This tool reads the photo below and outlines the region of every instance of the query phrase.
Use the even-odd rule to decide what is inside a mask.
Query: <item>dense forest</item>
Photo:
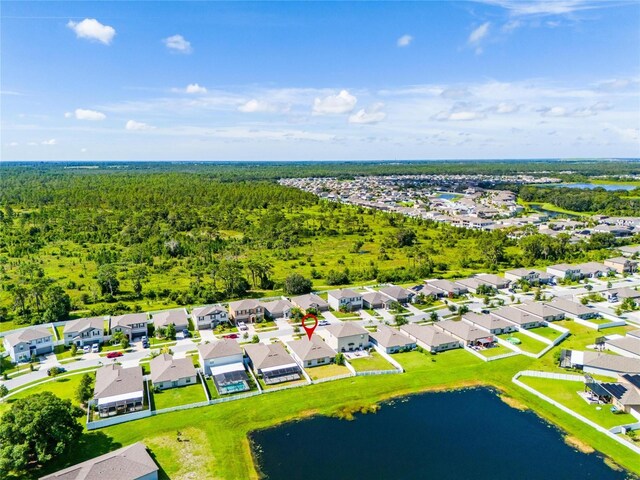
[[[636,189],[632,191],[617,190],[613,191],[608,191],[602,188],[589,189],[567,188],[556,187],[546,188],[534,186],[523,186],[517,190],[521,199],[526,202],[539,202],[548,203],[567,210],[620,216],[640,216],[640,191]]]
[[[314,289],[326,289],[338,285],[383,282],[408,283],[430,277],[459,277],[477,272],[563,261],[604,258],[615,241],[610,234],[594,235],[589,242],[570,243],[567,236],[550,237],[533,233],[517,241],[505,232],[481,232],[320,200],[313,195],[266,180],[223,181],[215,173],[147,170],[72,171],[49,166],[43,169],[3,168],[0,180],[0,327],[4,331],[22,323],[38,323],[80,316],[148,310],[221,301],[248,296],[280,295],[287,290],[286,280],[296,274],[310,280]]]

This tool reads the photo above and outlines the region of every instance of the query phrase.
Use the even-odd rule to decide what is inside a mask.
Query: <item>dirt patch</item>
[[[529,407],[523,403],[518,400],[517,400],[512,397],[505,395],[499,395],[499,398],[506,404],[512,408],[522,411],[529,410]]]
[[[604,459],[604,463],[609,467],[615,471],[624,471],[624,469],[617,464],[611,459],[609,457],[605,457]]]
[[[365,414],[372,413],[376,413],[380,409],[380,405],[376,404],[372,404],[370,405],[350,406],[346,406],[339,409],[335,412],[334,416],[340,419],[350,421],[354,420],[354,414],[358,413]]]
[[[567,435],[564,438],[565,443],[583,453],[588,454],[594,453],[595,449],[586,443],[575,437]]]

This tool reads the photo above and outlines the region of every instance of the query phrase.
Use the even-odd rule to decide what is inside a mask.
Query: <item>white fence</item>
[[[337,375],[335,376],[317,379],[312,381],[313,384],[317,384],[326,382],[331,381],[338,380],[346,378],[354,377],[356,375],[353,373],[349,373],[347,374]]]
[[[518,372],[514,378],[518,378],[521,376],[530,377],[545,378],[557,380],[573,381],[580,382],[584,383],[585,379],[584,375],[572,374],[559,373],[540,371],[534,371],[527,370]]]
[[[153,414],[150,408],[142,411],[126,414],[116,416],[100,420],[92,421],[88,421],[86,425],[87,430],[93,430],[131,421],[149,417]]]
[[[640,430],[640,422],[635,423],[623,425],[612,427],[610,430],[611,433],[616,434],[624,434],[630,431]]]
[[[512,382],[532,394],[558,408],[568,414],[607,436],[611,439],[640,455],[640,447],[634,445],[603,427],[588,419],[531,387],[518,380],[520,376],[537,376],[545,378],[555,378],[546,375],[555,375],[573,377],[568,380],[574,380],[577,375],[557,374],[542,372],[523,371],[518,373],[512,378]],[[581,377],[580,381],[584,381]]]
[[[398,374],[402,373],[401,371],[394,369],[390,370],[380,370],[360,371],[356,372],[355,376],[364,376],[379,375],[394,374]]]

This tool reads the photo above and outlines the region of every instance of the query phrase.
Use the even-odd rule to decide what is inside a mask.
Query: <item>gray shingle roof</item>
[[[480,314],[473,312],[468,312],[462,316],[463,320],[467,321],[478,326],[489,330],[498,329],[502,329],[512,327],[512,324],[500,318],[490,315]]]
[[[492,337],[492,335],[486,331],[466,322],[449,320],[446,320],[435,323],[434,326],[441,329],[450,334],[467,342],[471,342],[490,337]]]
[[[409,337],[395,329],[385,325],[379,325],[377,332],[370,333],[370,336],[375,339],[378,344],[386,348],[395,347],[403,347],[412,344],[413,342]]]
[[[346,298],[358,298],[362,295],[358,293],[353,290],[349,289],[339,289],[337,290],[329,291],[328,294],[330,296],[337,299]]]
[[[291,298],[291,301],[300,308],[306,310],[317,304],[320,308],[328,308],[328,303],[322,298],[315,294],[312,293]]]
[[[200,307],[192,309],[192,314],[196,317],[206,316],[211,314],[215,314],[217,312],[222,312],[227,313],[227,310],[221,305],[209,305],[207,306]]]
[[[367,336],[369,332],[357,323],[349,322],[343,322],[341,323],[333,324],[325,329],[332,335],[337,338],[341,338],[358,335],[367,334]]]
[[[111,327],[118,326],[124,326],[129,327],[134,324],[141,323],[147,323],[148,318],[146,313],[136,313],[132,314],[127,314],[111,318]]]
[[[575,315],[581,315],[593,313],[593,310],[590,309],[581,304],[563,298],[557,297],[548,302],[553,307],[568,313]]]
[[[289,365],[295,363],[293,359],[287,352],[281,343],[275,343],[267,345],[260,343],[246,345],[244,348],[247,355],[251,360],[255,369],[259,370],[264,368],[268,368]]]
[[[337,353],[330,347],[319,337],[316,335],[312,335],[311,340],[306,337],[296,340],[287,343],[293,352],[303,361],[307,361],[321,359],[329,357],[334,357]]]
[[[12,347],[22,342],[27,342],[38,339],[48,337],[53,337],[53,335],[48,329],[41,327],[30,327],[22,331],[9,335],[5,337],[7,341]]]
[[[520,310],[510,306],[505,306],[491,313],[494,315],[502,318],[513,323],[520,325],[528,323],[537,322],[541,320],[540,318],[522,310]]]
[[[114,451],[89,460],[40,478],[40,480],[135,480],[158,471],[158,467],[147,451],[146,446],[139,442],[134,444]]]
[[[440,345],[458,342],[458,340],[447,333],[441,331],[430,325],[407,324],[400,327],[401,331],[432,347],[436,347]]]
[[[260,306],[260,302],[254,299],[245,299],[229,303],[229,308],[234,311],[253,310]]]
[[[97,399],[137,392],[143,390],[143,377],[141,367],[122,368],[122,366],[117,364],[110,364],[99,368],[96,372],[96,380],[94,390],[94,398]]]
[[[64,333],[71,332],[79,332],[89,328],[99,329],[104,330],[104,317],[91,317],[89,318],[81,318],[76,320],[72,320],[65,323],[63,331]]]
[[[170,354],[161,354],[150,361],[150,371],[151,379],[153,383],[169,381],[177,381],[183,378],[188,378],[196,376],[196,371],[191,358],[190,357],[175,359]]]
[[[284,312],[293,308],[293,304],[288,300],[281,299],[268,302],[263,302],[262,305],[269,314],[273,316],[280,316],[284,314]]]
[[[174,326],[183,326],[188,324],[188,315],[184,309],[174,309],[170,310],[154,313],[152,317],[153,318],[153,322],[156,328],[166,327],[171,324],[174,324]]]
[[[211,343],[198,345],[198,349],[200,353],[205,360],[241,354],[243,353],[237,341],[230,339],[222,339]]]
[[[564,312],[545,303],[539,302],[527,302],[520,304],[513,304],[513,307],[526,312],[534,315],[538,317],[543,318],[549,316],[557,316],[561,314],[564,315]]]
[[[625,357],[617,355],[611,355],[602,353],[590,352],[584,352],[583,366],[603,369],[621,373],[640,373],[640,360]]]
[[[413,295],[414,293],[402,287],[400,287],[395,285],[391,285],[378,290],[382,293],[394,299],[394,300],[407,298]]]

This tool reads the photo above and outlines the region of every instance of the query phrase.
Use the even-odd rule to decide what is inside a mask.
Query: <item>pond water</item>
[[[599,455],[580,453],[567,445],[558,429],[543,421],[532,412],[513,409],[501,401],[492,389],[479,388],[458,391],[422,394],[387,403],[375,414],[357,415],[354,422],[319,416],[256,432],[251,435],[255,455],[262,473],[270,480],[380,479],[503,480],[525,479],[530,480],[576,479],[621,480],[627,478],[627,474],[610,469]]]
[[[461,195],[454,193],[440,193],[439,192],[438,197],[447,200],[451,200]]]

